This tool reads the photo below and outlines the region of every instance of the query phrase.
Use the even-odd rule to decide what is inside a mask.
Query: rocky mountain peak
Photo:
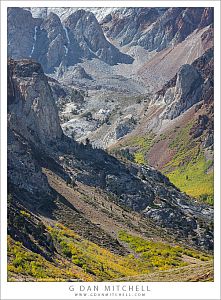
[[[142,30],[144,30],[160,16],[160,14],[157,8],[125,8],[123,12],[119,11],[114,11],[106,16],[101,22],[103,29],[108,37],[115,39],[120,39],[120,45],[122,46],[126,45],[132,41],[138,39]]]
[[[213,101],[213,87],[214,83],[213,76],[214,76],[213,71],[214,66],[213,53],[213,48],[209,48],[203,55],[197,59],[191,64],[185,64],[180,67],[176,75],[164,85],[162,89],[157,92],[155,100],[158,103],[162,101],[166,105],[164,113],[162,113],[162,117],[168,119],[173,119],[175,118],[187,110],[195,104],[201,101],[210,105]]]
[[[83,53],[83,56],[89,58],[99,58],[108,64],[113,65],[119,63],[132,63],[133,59],[128,55],[122,53],[106,39],[103,32],[101,27],[93,13],[82,9],[75,12],[68,17],[64,22],[65,27],[67,27],[73,37],[77,42],[79,46]]]
[[[110,65],[114,65],[120,63],[133,63],[133,58],[128,55],[121,52],[105,38],[101,27],[96,18],[92,12],[80,9],[71,14],[62,24],[58,15],[53,12],[49,12],[44,18],[34,18],[29,10],[18,8],[11,8],[8,12],[8,52],[10,57],[18,59],[25,58],[33,58],[42,64],[44,71],[50,74],[55,72],[57,68],[73,66],[84,59],[88,59],[97,58]],[[24,19],[28,20],[24,25]]]
[[[134,46],[139,45],[149,51],[154,51],[152,50],[160,51],[171,45],[175,45],[181,42],[195,30],[205,27],[213,23],[213,10],[209,8],[184,8],[175,7],[171,8],[162,9],[156,8],[141,8],[127,9],[127,13],[112,12],[111,15],[104,18],[101,24],[107,36],[117,41],[121,46],[128,45]]]
[[[50,13],[47,17],[43,22],[42,24],[42,28],[43,28],[48,32],[48,36],[49,40],[52,40],[56,38],[58,34],[64,35],[63,28],[60,20],[58,16],[54,13],[50,12]]]
[[[83,9],[79,9],[71,14],[71,15],[67,17],[66,22],[67,24],[75,26],[79,20],[82,23],[86,20],[91,22],[92,21],[99,23],[98,22],[95,17],[93,13],[89,11],[87,11]]]

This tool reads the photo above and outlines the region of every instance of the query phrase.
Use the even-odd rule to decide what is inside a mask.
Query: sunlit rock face
[[[23,60],[19,61],[9,60],[8,69],[9,85],[8,83],[9,95],[8,109],[9,123],[11,128],[16,130],[26,138],[44,144],[46,144],[62,137],[62,131],[59,122],[57,110],[47,78],[44,74],[40,64],[33,62],[30,60]]]

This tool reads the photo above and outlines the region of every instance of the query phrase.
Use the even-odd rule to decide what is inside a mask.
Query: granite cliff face
[[[47,144],[61,138],[63,134],[59,122],[57,108],[54,101],[50,87],[48,84],[47,78],[44,74],[40,64],[27,60],[18,61],[10,60],[8,64],[8,87],[9,91],[8,112],[9,123],[11,129],[16,131],[24,137],[36,143]]]
[[[30,60],[23,60],[19,61],[9,60],[8,63],[8,175],[9,185],[18,190],[18,194],[22,193],[21,190],[25,191],[33,196],[34,202],[38,195],[47,194],[50,190],[46,178],[42,173],[41,168],[35,157],[37,153],[35,149],[47,148],[49,144],[54,143],[62,138],[63,134],[59,122],[57,108],[53,99],[51,89],[48,84],[47,78],[44,74],[41,65]]]
[[[201,97],[202,89],[202,79],[200,75],[195,68],[191,65],[183,65],[179,70],[177,74],[177,79],[175,88],[171,90],[167,90],[164,96],[164,101],[167,106],[165,114],[164,113],[165,118],[173,119],[177,117],[191,107],[191,106],[200,101]]]
[[[84,59],[98,58],[110,65],[114,65],[120,63],[132,63],[133,59],[128,55],[122,53],[113,45],[107,41],[99,24],[93,13],[83,10],[79,10],[70,15],[62,24],[60,19],[56,14],[52,12],[45,18],[33,18],[30,12],[21,8],[10,8],[8,12],[8,56],[14,58],[32,58],[41,63],[45,72],[50,73],[55,72],[55,68],[72,66]],[[27,21],[24,27],[24,17]]]
[[[44,19],[39,29],[37,37],[35,50],[31,56],[41,63],[45,70],[49,73],[53,72],[55,67],[57,67],[63,62],[67,65],[67,58],[66,56],[67,52],[68,40],[64,29],[58,16],[54,13],[50,13],[48,17]]]
[[[163,102],[166,106],[165,110],[163,114],[163,118],[169,119],[173,119],[177,117],[187,110],[195,104],[203,100],[208,103],[210,103],[213,97],[213,50],[211,47],[207,52],[198,59],[194,61],[192,65],[183,65],[179,70],[175,77],[170,80],[156,95],[156,102]]]
[[[64,24],[68,29],[68,31],[72,37],[76,40],[79,46],[83,53],[83,57],[92,58],[98,58],[110,65],[114,65],[118,63],[132,63],[133,59],[129,56],[122,53],[115,47],[111,43],[107,41],[99,24],[93,13],[82,10],[78,10],[67,18],[64,22]]]
[[[8,8],[8,16],[7,20],[8,32],[7,30],[8,38],[8,56],[15,59],[28,58],[32,56],[33,45],[35,44],[35,28],[37,29],[40,24],[41,24],[41,20],[37,18],[33,18],[31,13],[21,8]]]

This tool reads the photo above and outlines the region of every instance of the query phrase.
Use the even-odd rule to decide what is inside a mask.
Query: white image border
[[[102,1],[1,1],[1,104],[1,243],[1,273],[2,299],[68,299],[98,299],[93,296],[89,296],[86,298],[76,298],[73,293],[69,289],[70,285],[75,285],[76,290],[83,286],[99,285],[100,289],[104,287],[105,283],[95,283],[45,282],[7,282],[7,193],[7,91],[7,7],[109,7],[214,7],[214,39],[215,43],[214,54],[215,64],[214,81],[214,135],[215,139],[214,146],[214,156],[215,160],[214,167],[214,184],[215,188],[214,193],[214,207],[215,259],[214,263],[215,277],[214,282],[199,282],[195,283],[179,282],[166,282],[134,283],[130,282],[124,283],[106,283],[110,286],[127,286],[135,285],[142,286],[148,284],[150,290],[145,298],[137,296],[136,299],[220,299],[220,99],[220,33],[220,1],[126,1],[107,1]],[[111,296],[104,299],[119,299],[119,296]],[[128,296],[121,296],[120,299],[135,299]]]

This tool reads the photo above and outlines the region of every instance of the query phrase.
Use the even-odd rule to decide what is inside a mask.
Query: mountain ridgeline
[[[161,273],[165,271],[165,281],[177,276],[175,270],[182,267],[186,275],[195,263],[200,274],[182,278],[189,281],[212,280],[213,224],[213,208],[208,199],[212,199],[213,149],[213,12],[211,8],[119,8],[108,9],[8,8],[8,210],[8,280],[13,281],[132,281],[140,279],[161,278]],[[203,180],[207,181],[206,191],[200,190]],[[189,49],[188,53],[183,53],[182,48]],[[169,72],[165,67],[170,60]]]
[[[25,58],[29,57],[34,59],[41,63],[46,73],[53,73],[55,67],[63,66],[67,67],[75,64],[83,59],[91,59],[96,57],[111,65],[119,63],[132,63],[133,59],[129,56],[120,52],[115,46],[108,42],[104,35],[100,25],[95,17],[91,12],[87,12],[83,10],[78,10],[67,18],[63,24],[57,15],[51,12],[44,20],[32,17],[31,12],[18,8],[13,8],[8,10],[8,22],[9,34],[8,38],[9,46],[9,56],[16,58]],[[23,23],[23,18],[26,18],[29,26]],[[21,42],[22,38],[23,47],[18,46]]]

